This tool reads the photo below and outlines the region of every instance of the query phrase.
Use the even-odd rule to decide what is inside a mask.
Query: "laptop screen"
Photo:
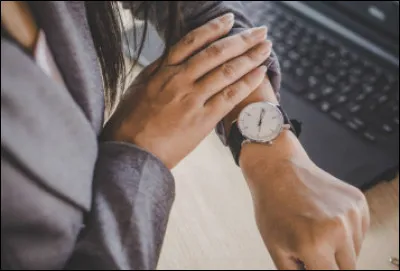
[[[398,57],[399,49],[399,1],[324,1],[326,2],[318,1],[306,1],[307,4],[314,7],[327,16],[333,19],[347,28],[387,50]]]

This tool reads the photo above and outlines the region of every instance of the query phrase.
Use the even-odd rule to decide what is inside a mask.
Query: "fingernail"
[[[260,27],[254,28],[248,30],[243,34],[246,36],[251,37],[258,40],[265,39],[266,37],[267,28],[264,26]]]
[[[234,20],[234,14],[232,13],[228,13],[220,17],[220,20],[225,24],[229,24],[233,22]]]

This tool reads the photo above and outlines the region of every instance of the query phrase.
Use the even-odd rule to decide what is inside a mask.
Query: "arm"
[[[174,198],[174,182],[170,171],[156,158],[152,155],[131,144],[114,142],[102,142],[99,147],[99,153],[94,174],[94,189],[92,209],[87,218],[86,229],[82,232],[74,252],[66,268],[71,269],[155,269],[163,240],[171,206]]]

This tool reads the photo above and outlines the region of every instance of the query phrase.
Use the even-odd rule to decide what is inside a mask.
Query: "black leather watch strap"
[[[298,137],[299,137],[301,130],[301,123],[296,120],[290,120],[288,116],[285,111],[284,111],[280,105],[277,105],[278,108],[281,112],[283,116],[284,120],[284,124],[289,124],[290,126],[290,130]]]
[[[237,121],[236,121],[232,123],[231,129],[229,133],[228,140],[228,145],[230,149],[234,159],[237,165],[239,166],[239,158],[243,141],[247,139],[242,135],[242,134],[239,129],[237,123]]]
[[[236,163],[239,167],[239,159],[243,141],[247,140],[246,139],[242,134],[239,129],[236,121],[231,124],[232,125],[228,138],[227,142]],[[301,130],[301,124],[299,121],[295,120],[290,120],[287,115],[282,109],[279,105],[277,106],[282,113],[284,120],[284,124],[289,124],[290,126],[290,130],[298,137],[299,137]]]

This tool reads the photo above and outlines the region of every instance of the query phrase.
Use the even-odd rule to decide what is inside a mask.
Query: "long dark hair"
[[[125,88],[126,78],[132,70],[142,51],[146,36],[148,25],[148,20],[150,16],[150,12],[156,12],[152,5],[163,4],[166,8],[165,12],[168,19],[168,24],[165,28],[165,49],[161,59],[165,59],[173,43],[175,36],[179,36],[183,26],[179,7],[180,1],[170,1],[162,3],[157,3],[160,1],[139,1],[132,5],[127,4],[124,8],[129,9],[129,14],[134,24],[134,45],[139,47],[135,48],[136,54],[136,59],[131,66],[127,68],[124,60],[122,44],[124,40],[128,42],[126,36],[121,13],[117,1],[85,1],[87,17],[96,50],[101,68],[105,93],[106,109],[111,110],[120,94]],[[144,23],[139,43],[137,40],[138,27],[133,19],[140,13]],[[157,14],[152,15],[157,17]]]

